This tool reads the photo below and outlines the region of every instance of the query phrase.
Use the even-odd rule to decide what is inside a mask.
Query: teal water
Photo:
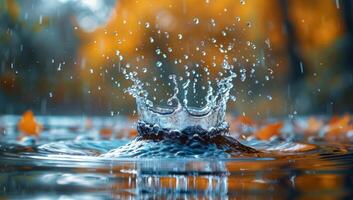
[[[171,158],[166,158],[152,155],[139,157],[128,156],[122,157],[106,156],[111,152],[124,146],[133,140],[128,134],[127,128],[132,129],[135,124],[123,118],[103,118],[99,117],[90,119],[90,127],[86,125],[87,119],[83,117],[38,117],[38,121],[43,122],[45,128],[38,138],[27,138],[18,139],[19,133],[16,128],[17,116],[5,116],[0,119],[2,132],[0,147],[0,197],[14,199],[156,199],[195,199],[199,198],[210,199],[285,199],[319,199],[323,198],[336,199],[352,199],[353,167],[353,147],[349,144],[339,144],[329,143],[318,140],[307,141],[302,139],[260,141],[253,139],[238,141],[262,152],[229,156],[221,156],[222,152],[218,155],[211,156],[191,157],[183,156]],[[301,148],[299,144],[309,143],[317,145],[315,149],[301,152],[295,150]],[[99,130],[105,127],[113,127],[112,137],[102,137]]]

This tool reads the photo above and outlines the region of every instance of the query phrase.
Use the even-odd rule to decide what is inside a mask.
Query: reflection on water
[[[201,198],[208,199],[285,199],[289,198],[310,199],[349,199],[353,197],[351,189],[353,185],[353,147],[349,145],[337,145],[325,143],[316,143],[317,148],[303,152],[294,152],[268,153],[258,157],[190,159],[181,158],[171,159],[159,158],[152,159],[122,158],[106,159],[98,156],[127,143],[130,139],[123,139],[105,140],[99,137],[99,129],[118,119],[92,119],[91,128],[86,127],[84,118],[59,118],[55,120],[48,118],[44,126],[44,131],[39,138],[35,139],[26,138],[18,139],[18,134],[12,123],[16,118],[8,117],[2,119],[3,129],[7,133],[1,135],[0,168],[0,198],[31,199],[72,199],[76,198],[85,199],[193,199]],[[253,147],[262,149],[275,148],[276,141],[264,143],[251,141],[241,141]],[[125,134],[123,127],[115,127],[121,134]],[[131,126],[125,122],[124,126]]]
[[[178,199],[215,198],[231,198],[235,197],[244,198],[251,197],[261,199],[273,198],[278,199],[301,197],[310,199],[328,197],[328,198],[353,197],[350,190],[352,186],[352,159],[342,162],[337,162],[318,158],[309,163],[296,163],[301,161],[283,161],[255,160],[246,161],[242,160],[226,161],[199,161],[185,160],[175,161],[167,160],[145,161],[120,161],[104,162],[92,166],[88,163],[76,162],[69,164],[64,161],[60,163],[24,161],[25,162],[7,160],[1,164],[2,172],[0,183],[3,187],[2,196],[34,198],[81,197],[81,195],[98,199],[109,198],[156,199],[173,197]]]

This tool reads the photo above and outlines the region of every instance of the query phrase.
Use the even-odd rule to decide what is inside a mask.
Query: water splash
[[[173,94],[167,101],[167,106],[163,106],[155,105],[152,100],[149,99],[149,93],[144,87],[145,84],[137,78],[138,72],[127,72],[126,68],[124,71],[125,77],[133,82],[133,84],[126,91],[136,99],[137,108],[140,120],[148,123],[157,125],[162,128],[181,130],[191,126],[199,126],[206,130],[210,131],[212,128],[217,127],[224,123],[227,104],[230,97],[230,92],[233,87],[233,79],[237,77],[237,74],[233,71],[233,67],[225,60],[223,63],[224,68],[229,75],[222,78],[217,82],[217,89],[213,89],[211,81],[208,81],[208,88],[207,93],[204,98],[206,105],[199,107],[192,107],[188,105],[188,90],[190,86],[190,78],[181,84],[178,81],[176,75],[170,75],[169,78],[172,82],[174,86],[173,90]],[[181,98],[180,95],[179,85],[182,85],[183,95]]]
[[[216,90],[209,79],[207,93],[204,98],[205,106],[195,107],[189,106],[188,101],[188,91],[191,82],[189,78],[184,82],[180,83],[177,79],[176,75],[168,75],[173,85],[173,93],[167,101],[167,106],[160,106],[155,104],[150,99],[148,91],[143,87],[147,84],[138,79],[136,71],[130,73],[126,68],[122,70],[126,78],[134,82],[126,91],[136,99],[137,109],[139,117],[139,122],[137,127],[138,133],[138,137],[128,144],[103,155],[103,157],[186,157],[200,158],[213,157],[228,157],[248,153],[257,153],[255,149],[243,145],[232,137],[228,136],[229,126],[225,119],[227,103],[230,98],[230,91],[234,87],[233,80],[238,76],[233,70],[234,67],[224,60],[222,65],[226,73],[220,73],[221,78],[217,79]],[[196,92],[196,79],[192,85],[194,95]],[[178,89],[180,84],[183,92]]]

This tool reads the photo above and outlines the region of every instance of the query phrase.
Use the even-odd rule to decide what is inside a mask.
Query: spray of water
[[[237,77],[237,74],[233,71],[233,67],[227,61],[223,61],[223,68],[227,70],[228,75],[220,79],[217,83],[216,89],[214,89],[209,81],[207,93],[204,99],[206,103],[203,107],[192,107],[188,105],[188,90],[190,86],[190,80],[188,79],[182,83],[178,82],[176,75],[170,75],[169,77],[174,85],[173,94],[167,101],[167,106],[164,107],[156,105],[150,100],[148,91],[144,89],[144,83],[137,78],[138,72],[128,72],[124,68],[125,77],[134,83],[125,91],[133,96],[136,100],[139,119],[140,120],[150,124],[155,124],[162,128],[181,130],[191,126],[199,126],[206,130],[210,130],[223,124],[224,122],[226,107],[228,101],[230,97],[230,92],[233,87],[233,79]],[[181,98],[179,87],[180,83],[182,85],[183,95]]]
[[[245,153],[254,153],[258,151],[243,145],[233,138],[228,135],[228,125],[225,121],[225,116],[227,103],[230,98],[230,92],[233,87],[233,80],[238,75],[233,71],[233,67],[225,60],[222,67],[227,71],[225,75],[217,81],[215,90],[209,80],[208,85],[207,93],[204,98],[206,105],[199,107],[193,107],[188,105],[188,91],[190,84],[195,92],[195,84],[191,84],[190,79],[180,83],[177,79],[177,75],[170,75],[169,78],[173,85],[173,93],[167,101],[167,106],[163,106],[155,105],[150,98],[148,91],[144,88],[145,83],[137,78],[138,72],[128,72],[126,68],[123,71],[125,78],[130,80],[134,83],[125,91],[132,95],[136,100],[139,117],[139,121],[137,128],[139,134],[137,138],[127,145],[111,151],[104,155],[107,157],[197,157],[228,157],[234,154]],[[181,85],[181,92],[178,85]]]

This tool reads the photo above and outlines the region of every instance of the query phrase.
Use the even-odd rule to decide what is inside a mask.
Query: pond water
[[[109,152],[131,142],[135,135],[136,124],[124,118],[112,118],[97,117],[93,118],[79,117],[37,117],[38,121],[43,123],[43,132],[37,137],[21,136],[16,127],[20,116],[1,116],[0,158],[0,198],[23,199],[143,199],[194,199],[198,198],[211,199],[297,199],[351,199],[353,183],[353,146],[349,144],[337,144],[317,139],[310,140],[301,138],[274,139],[267,141],[262,141],[255,139],[238,139],[243,144],[260,152],[228,156],[204,156],[198,157],[176,156],[172,158],[153,156],[128,157],[108,156]]]

